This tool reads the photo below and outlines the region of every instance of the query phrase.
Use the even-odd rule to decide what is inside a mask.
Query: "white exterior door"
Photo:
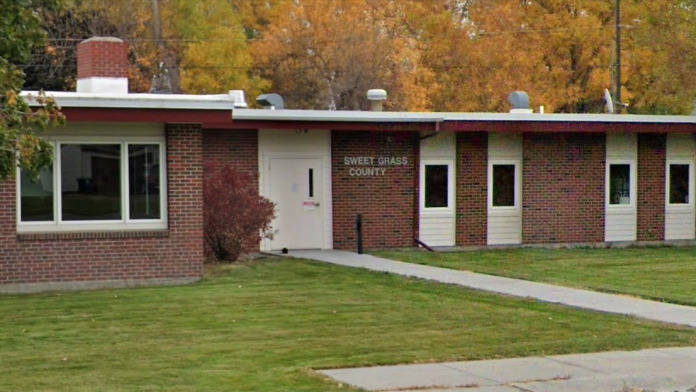
[[[321,158],[299,158],[273,157],[268,160],[270,199],[276,203],[276,218],[273,223],[274,237],[271,241],[271,250],[278,250],[283,248],[294,249],[319,249],[323,247],[323,221],[322,162]]]

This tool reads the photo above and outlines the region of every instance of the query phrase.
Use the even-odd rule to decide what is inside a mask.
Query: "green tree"
[[[37,100],[43,107],[34,112],[20,93],[25,75],[20,67],[27,62],[34,48],[44,44],[45,35],[42,29],[38,9],[58,6],[54,0],[0,0],[0,38],[0,75],[0,179],[4,180],[15,175],[17,165],[33,176],[37,176],[40,170],[52,162],[52,146],[40,138],[40,131],[50,125],[63,122],[64,118],[53,100],[41,93],[29,98]]]

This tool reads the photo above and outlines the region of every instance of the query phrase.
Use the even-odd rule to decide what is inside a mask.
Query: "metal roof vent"
[[[371,111],[383,111],[383,103],[387,98],[387,92],[382,89],[371,89],[367,91],[367,99],[370,101]]]
[[[268,94],[262,94],[256,98],[256,102],[263,106],[264,108],[272,110],[280,110],[284,109],[284,101],[282,97],[278,94],[274,93]]]
[[[510,113],[533,113],[533,111],[530,107],[528,94],[523,91],[514,91],[509,95],[508,99],[511,104],[513,108],[510,111]]]

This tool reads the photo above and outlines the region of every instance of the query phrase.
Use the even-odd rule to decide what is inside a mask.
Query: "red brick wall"
[[[604,241],[605,177],[605,136],[601,134],[589,134],[575,133],[569,134],[525,133],[523,137],[523,191],[522,195],[523,243],[561,243],[600,242]]]
[[[240,173],[247,175],[250,181],[250,185],[255,189],[259,189],[258,139],[258,130],[206,130],[203,133],[203,158],[204,164],[207,162],[216,162],[221,165],[228,165],[233,167]],[[209,250],[206,248],[206,259],[212,256]],[[260,244],[255,250],[257,252],[260,248]],[[205,188],[205,179],[203,185]]]
[[[103,77],[128,78],[128,46],[125,42],[111,38],[97,38],[81,42],[77,48],[78,79],[93,77]]]
[[[363,245],[365,249],[376,248],[412,247],[417,234],[418,154],[419,139],[416,132],[371,132],[333,131],[331,144],[332,152],[333,223],[335,249],[355,250],[357,246],[357,238],[355,228],[356,214],[363,214]],[[344,157],[407,157],[408,165],[387,167],[385,176],[350,176],[349,168],[361,168],[369,166],[349,166],[344,164]]]
[[[258,132],[255,130],[241,130],[227,131],[207,130],[203,132],[203,162],[216,161],[220,164],[233,166],[240,172],[249,176],[254,187],[258,189],[259,174],[258,159]]]
[[[653,241],[664,240],[665,224],[664,225],[665,198],[666,154],[666,136],[662,134],[638,134],[638,149],[637,186],[638,190],[637,201],[637,241]]]
[[[457,133],[456,194],[456,244],[460,246],[481,246],[487,244],[487,163],[488,133],[482,132],[478,133]]]
[[[168,201],[169,229],[165,231],[33,234],[17,235],[16,230],[15,180],[0,184],[0,260],[0,284],[101,281],[114,280],[181,279],[201,277],[203,271],[202,216],[201,202],[202,198],[201,131],[196,125],[174,125],[167,128]]]

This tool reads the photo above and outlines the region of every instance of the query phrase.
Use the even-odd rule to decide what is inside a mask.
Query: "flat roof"
[[[110,94],[67,92],[50,92],[45,92],[46,96],[53,97],[60,107],[71,108],[87,108],[120,109],[132,108],[143,109],[166,109],[201,110],[232,110],[234,106],[234,101],[231,95],[226,94],[212,95],[153,94]],[[39,91],[23,91],[21,95],[33,106],[39,106],[35,101],[27,98],[38,96]]]
[[[678,115],[666,115],[596,114],[589,113],[585,114],[496,113],[482,112],[385,112],[351,111],[307,110],[293,110],[285,109],[279,110],[257,109],[235,109],[235,119],[250,121],[307,121],[330,122],[398,122],[418,123],[441,122],[480,121],[548,122],[590,122],[613,123],[673,123],[696,124],[696,116]]]

